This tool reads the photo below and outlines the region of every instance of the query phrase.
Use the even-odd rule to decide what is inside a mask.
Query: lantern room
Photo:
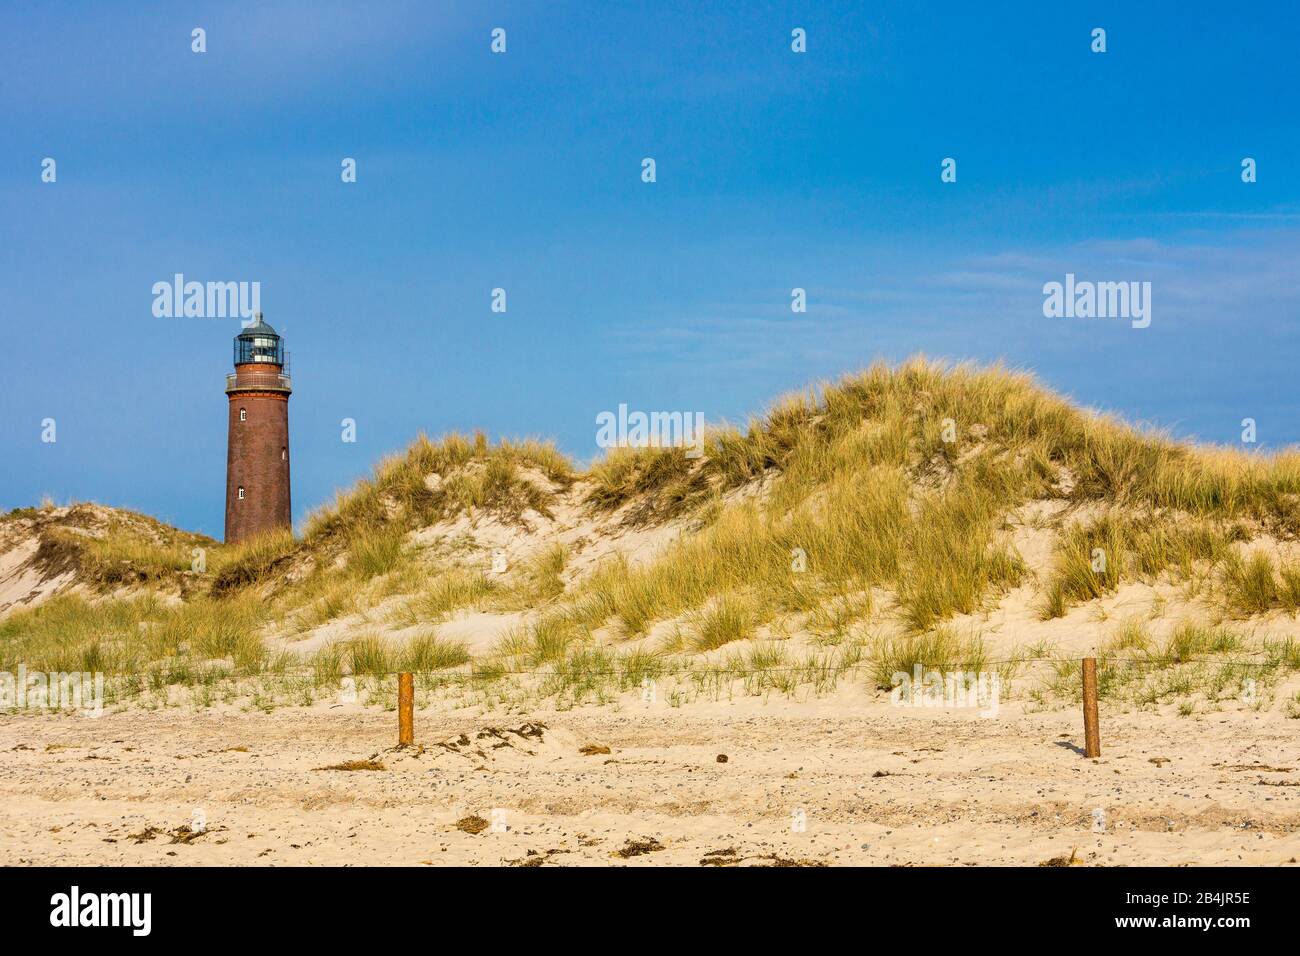
[[[234,364],[237,366],[245,364],[265,364],[285,367],[286,359],[282,339],[272,326],[266,323],[261,312],[256,312],[254,324],[246,328],[234,339]]]

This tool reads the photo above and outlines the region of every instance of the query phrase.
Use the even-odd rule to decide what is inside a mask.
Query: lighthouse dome
[[[235,364],[262,363],[281,365],[285,364],[282,338],[271,325],[265,322],[261,312],[256,312],[254,324],[243,329],[235,340]]]

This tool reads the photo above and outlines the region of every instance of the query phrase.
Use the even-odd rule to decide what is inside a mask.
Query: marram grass
[[[890,643],[866,647],[891,667],[909,657],[932,656],[962,665],[978,660],[980,649],[948,628],[951,619],[989,611],[1010,589],[1030,586],[1045,618],[1106,597],[1129,581],[1189,580],[1202,598],[1234,617],[1300,612],[1300,564],[1247,543],[1263,534],[1285,542],[1300,536],[1300,453],[1266,455],[1194,446],[1077,408],[1019,372],[914,360],[893,368],[882,365],[781,398],[764,416],[709,431],[698,459],[673,448],[617,449],[583,472],[551,445],[534,441],[489,443],[483,435],[418,439],[309,520],[300,538],[285,531],[236,546],[207,545],[205,573],[191,571],[193,541],[185,536],[112,534],[88,544],[65,534],[67,555],[105,588],[183,585],[181,592],[116,599],[58,598],[0,621],[0,655],[9,663],[107,671],[210,688],[216,674],[272,675],[292,665],[266,650],[271,634],[306,630],[353,615],[419,632],[412,641],[392,643],[377,631],[350,632],[305,661],[313,675],[293,690],[304,695],[348,672],[377,679],[402,665],[439,675],[467,664],[485,677],[523,667],[560,668],[565,694],[595,687],[595,674],[625,666],[601,643],[645,637],[658,627],[674,655],[737,653],[776,682],[786,672],[778,644],[755,645],[753,638],[807,631],[827,655],[861,647],[861,625],[884,616],[902,628]],[[575,574],[566,547],[539,548],[504,577],[470,565],[432,564],[410,532],[462,514],[526,528],[533,516],[548,516],[576,481],[591,518],[639,526],[677,520],[681,535],[651,559],[635,564],[618,555]],[[464,647],[439,640],[435,628],[451,616],[469,609],[524,612],[525,619],[488,658],[470,661]],[[1186,626],[1160,645],[1130,633],[1130,651],[1178,669],[1189,656],[1230,654],[1231,638]],[[1068,508],[1066,516],[1034,527],[1059,534],[1051,562],[1031,567],[1015,545],[1015,516],[1024,505],[1044,499]],[[639,650],[638,673],[662,666],[657,652]],[[378,618],[370,610],[390,598],[391,609]]]

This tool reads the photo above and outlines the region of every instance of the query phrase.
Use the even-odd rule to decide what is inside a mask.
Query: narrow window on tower
[[[243,486],[238,487],[238,499],[242,501],[245,497],[245,490]]]
[[[282,461],[287,461],[287,448],[282,448]]]
[[[239,414],[239,419],[241,422],[247,420],[247,412],[245,408],[241,408]]]

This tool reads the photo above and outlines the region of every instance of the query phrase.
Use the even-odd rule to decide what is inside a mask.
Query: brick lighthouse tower
[[[225,537],[227,543],[241,542],[273,529],[291,528],[290,471],[288,448],[288,400],[292,390],[282,338],[263,319],[262,312],[256,312],[254,324],[244,329],[234,340],[234,373],[226,376],[226,393],[229,399],[229,418]]]

